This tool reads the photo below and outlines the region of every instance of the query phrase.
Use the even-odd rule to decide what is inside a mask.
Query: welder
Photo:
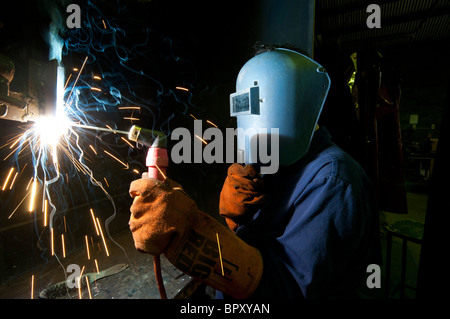
[[[144,178],[131,182],[130,195],[134,198],[129,223],[137,250],[155,255],[164,254],[175,267],[215,288],[217,298],[356,298],[359,285],[364,282],[367,266],[373,262],[372,254],[377,246],[378,224],[371,184],[361,167],[348,155],[333,143],[327,129],[317,125],[330,85],[330,79],[325,69],[306,55],[290,49],[272,48],[254,56],[240,70],[236,84],[237,92],[231,95],[231,116],[237,116],[237,128],[279,128],[279,170],[273,174],[261,174],[259,159],[249,141],[264,138],[255,131],[255,136],[238,137],[238,153],[243,162],[230,165],[220,196],[219,212],[225,219],[228,228],[207,214],[199,210],[194,200],[185,193],[180,185],[168,178],[162,181],[151,178]]]

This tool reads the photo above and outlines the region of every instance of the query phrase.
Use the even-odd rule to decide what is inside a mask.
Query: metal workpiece
[[[63,81],[64,75],[64,68],[59,67],[56,60],[42,62],[38,62],[33,60],[28,60],[28,71],[26,83],[21,83],[20,87],[27,87],[26,92],[17,92],[10,90],[10,85],[13,80],[14,82],[15,70],[14,62],[9,58],[0,54],[0,119],[11,120],[21,122],[35,121],[40,116],[46,115],[48,116],[55,115],[58,97],[58,78]]]

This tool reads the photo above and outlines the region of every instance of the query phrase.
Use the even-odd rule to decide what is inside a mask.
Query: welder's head
[[[243,155],[243,163],[259,163],[261,159],[257,152],[261,145],[265,147],[269,144],[269,153],[279,150],[279,166],[284,167],[296,162],[307,152],[319,117],[330,86],[330,79],[325,69],[315,61],[305,55],[289,49],[277,48],[258,54],[249,60],[241,69],[238,75],[236,85],[236,93],[230,94],[230,108],[231,116],[237,116],[238,135],[237,139],[238,155]],[[276,134],[278,128],[278,144],[274,145],[277,141],[271,137],[268,143],[268,136]],[[272,173],[277,172],[272,170],[266,173]],[[267,134],[262,133],[267,129]]]

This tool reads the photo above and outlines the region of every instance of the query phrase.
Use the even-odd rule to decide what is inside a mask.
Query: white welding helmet
[[[230,110],[231,116],[237,116],[237,162],[259,164],[261,168],[261,173],[273,174],[277,172],[279,167],[284,167],[294,163],[307,153],[312,137],[329,90],[330,79],[325,69],[311,58],[292,50],[279,48],[256,55],[248,61],[241,69],[238,75],[236,85],[236,93],[230,94]]]

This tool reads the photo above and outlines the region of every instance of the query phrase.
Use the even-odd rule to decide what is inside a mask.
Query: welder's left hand
[[[240,224],[245,223],[246,219],[252,216],[261,206],[265,200],[263,182],[255,166],[251,165],[243,165],[235,163],[228,168],[227,177],[225,181],[220,195],[219,212],[222,217],[224,217],[227,224],[231,230],[236,231]]]

